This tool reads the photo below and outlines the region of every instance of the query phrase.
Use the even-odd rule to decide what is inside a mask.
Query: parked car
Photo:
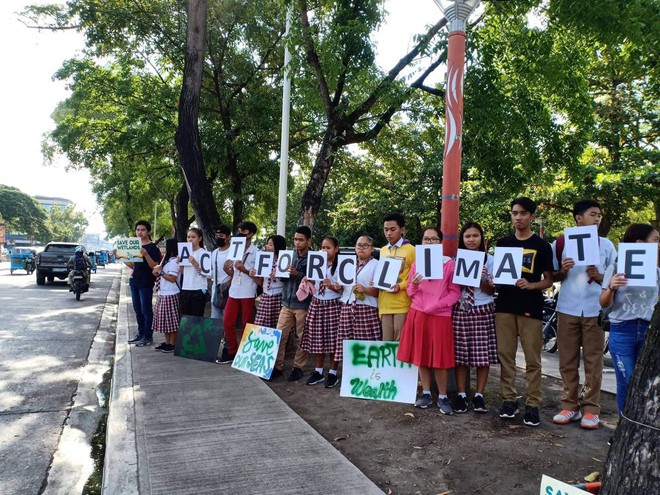
[[[37,255],[36,264],[36,281],[37,285],[44,285],[46,280],[53,282],[56,277],[61,280],[67,279],[68,275],[67,261],[73,256],[77,247],[81,246],[86,255],[85,247],[78,243],[58,242],[52,242],[47,244],[42,252]]]

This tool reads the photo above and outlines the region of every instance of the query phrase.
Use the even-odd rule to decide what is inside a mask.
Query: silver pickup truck
[[[46,280],[53,282],[56,277],[61,280],[67,279],[68,273],[67,263],[74,254],[77,247],[82,245],[77,243],[59,242],[51,242],[45,246],[44,250],[36,256],[36,281],[37,285],[44,285]]]

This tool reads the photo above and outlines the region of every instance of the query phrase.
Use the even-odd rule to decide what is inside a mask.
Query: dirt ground
[[[580,428],[579,423],[563,426],[551,423],[561,396],[561,381],[551,377],[543,377],[544,400],[540,411],[541,425],[535,428],[522,425],[523,397],[519,401],[521,414],[514,420],[502,420],[497,414],[501,401],[499,393],[499,367],[493,367],[485,396],[489,412],[480,414],[472,412],[443,416],[436,407],[421,410],[406,404],[345,398],[340,397],[339,385],[333,389],[325,389],[322,384],[307,387],[304,383],[312,368],[305,369],[305,378],[292,383],[283,378],[268,383],[272,389],[295,411],[385,492],[389,494],[441,494],[464,495],[494,493],[539,494],[541,476],[545,474],[566,482],[578,482],[594,471],[601,471],[609,448],[607,442],[616,427],[617,418],[615,397],[604,392],[602,397],[601,428],[591,431]],[[523,374],[518,372],[518,391],[525,391]],[[291,370],[291,360],[286,360],[286,371]]]

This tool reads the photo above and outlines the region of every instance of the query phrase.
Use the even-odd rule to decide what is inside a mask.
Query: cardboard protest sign
[[[180,322],[175,345],[174,355],[181,357],[210,362],[216,361],[221,339],[224,335],[222,324],[222,320],[188,315],[183,315]]]
[[[557,480],[546,475],[543,475],[539,495],[580,495],[589,494],[589,492],[580,489],[563,482]]]
[[[246,247],[247,239],[246,237],[231,237],[229,252],[226,260],[236,261],[237,260],[242,261],[245,251]]]
[[[340,396],[346,397],[399,402],[411,404],[415,402],[417,387],[418,368],[410,363],[406,363],[396,360],[399,342],[377,341],[343,340],[343,367]]]
[[[274,258],[275,252],[270,252],[260,251],[256,253],[255,264],[256,276],[266,278],[270,277],[272,270],[274,262]]]
[[[337,274],[339,283],[345,286],[355,285],[356,281],[356,256],[342,254],[338,256]]]
[[[323,251],[309,251],[307,255],[307,269],[306,276],[309,281],[321,281],[327,278],[327,252]]]
[[[657,274],[658,246],[654,243],[619,243],[618,250],[617,273],[624,273],[630,287],[653,287],[657,285]]]
[[[117,251],[117,260],[123,262],[142,262],[143,258],[140,252],[141,248],[142,248],[140,239],[137,237],[127,237],[123,238],[119,238],[115,243],[115,247]]]
[[[506,285],[515,285],[516,281],[522,277],[523,257],[523,248],[519,247],[496,247],[494,254],[494,261],[493,280],[495,284]]]
[[[180,260],[180,266],[191,266],[189,259],[192,254],[193,250],[191,242],[178,242],[178,256]]]
[[[453,278],[453,282],[459,285],[473,287],[479,287],[481,280],[485,256],[485,252],[465,249],[458,249],[457,254]]]
[[[420,273],[426,280],[443,279],[443,248],[442,244],[427,244],[425,245],[415,245],[415,251],[416,273]]]
[[[384,257],[379,260],[374,273],[374,287],[384,290],[390,290],[393,286],[399,282],[399,276],[402,266],[404,260],[399,258],[392,258]]]
[[[275,275],[279,278],[290,278],[290,274],[288,270],[288,267],[293,264],[294,250],[283,250],[279,252],[278,260],[276,267],[276,271]]]
[[[232,364],[233,368],[252,374],[265,379],[269,379],[272,373],[276,359],[282,334],[281,330],[251,324],[247,324],[244,330],[237,354]]]
[[[576,266],[600,265],[600,259],[598,233],[596,224],[589,226],[585,226],[566,228],[564,232],[565,245],[564,249],[565,257],[573,260]]]

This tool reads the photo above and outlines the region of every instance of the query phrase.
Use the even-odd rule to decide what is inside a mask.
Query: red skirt
[[[434,316],[411,308],[408,313],[403,327],[397,357],[399,361],[411,363],[419,367],[426,367],[436,369],[449,369],[455,367],[454,352],[454,340],[451,316]]]

